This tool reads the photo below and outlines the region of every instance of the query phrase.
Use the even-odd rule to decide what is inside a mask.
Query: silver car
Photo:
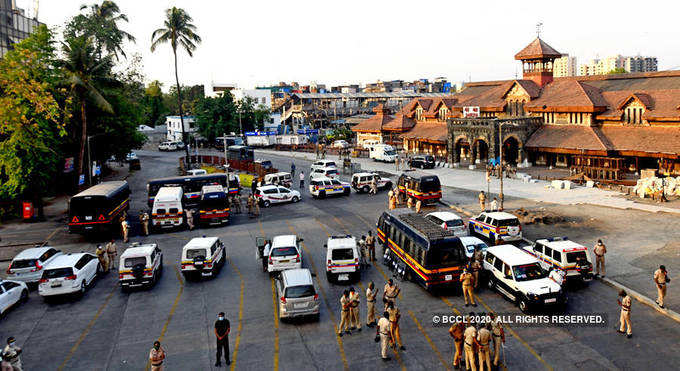
[[[280,319],[304,316],[311,316],[318,321],[320,304],[319,296],[313,282],[312,276],[309,269],[293,269],[283,271],[277,280],[277,291],[279,302],[279,315]]]
[[[43,274],[44,267],[58,256],[62,255],[61,251],[49,246],[26,249],[19,253],[12,261],[7,271],[7,279],[19,281],[31,284],[37,284]]]

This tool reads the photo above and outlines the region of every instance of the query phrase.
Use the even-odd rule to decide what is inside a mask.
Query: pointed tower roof
[[[514,56],[516,60],[534,59],[547,58],[558,58],[562,56],[562,54],[553,48],[541,39],[538,37]]]

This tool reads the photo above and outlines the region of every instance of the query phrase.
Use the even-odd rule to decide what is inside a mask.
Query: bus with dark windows
[[[241,145],[233,145],[228,147],[227,156],[229,161],[245,161],[254,162],[254,153],[252,148],[247,146]]]
[[[69,233],[79,233],[83,234],[92,233],[117,231],[120,225],[119,220],[120,215],[129,210],[130,204],[130,196],[131,192],[127,181],[109,181],[95,185],[73,196],[69,201],[69,217],[68,221]]]
[[[173,177],[154,179],[150,180],[147,185],[148,203],[149,207],[153,206],[154,198],[158,191],[162,187],[167,187],[178,186],[183,188],[185,205],[191,207],[198,206],[200,198],[202,187],[208,185],[220,185],[227,188],[227,173],[214,173],[208,174],[179,177]],[[235,174],[230,174],[229,189],[229,194],[238,194],[240,190],[240,186],[238,178]]]
[[[465,249],[459,238],[454,235],[453,231],[444,230],[421,215],[413,212],[406,208],[401,209],[389,210],[382,213],[377,222],[377,236],[383,247],[383,252],[386,257],[388,264],[393,262],[393,266],[403,270],[403,278],[417,283],[429,291],[436,288],[459,287],[459,277],[467,262]]]
[[[397,183],[399,195],[406,198],[414,198],[415,200],[419,200],[424,204],[432,204],[438,202],[442,196],[441,185],[438,176],[415,170],[405,170],[398,179]]]

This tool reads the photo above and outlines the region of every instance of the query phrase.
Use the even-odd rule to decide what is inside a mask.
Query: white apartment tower
[[[559,77],[576,76],[577,72],[577,61],[576,57],[569,56],[568,54],[565,54],[560,58],[555,59],[553,63],[553,77]]]

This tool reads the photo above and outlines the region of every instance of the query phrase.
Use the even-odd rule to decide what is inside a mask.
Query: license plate
[[[554,303],[558,300],[555,298],[548,298],[550,299],[545,299],[545,303]]]
[[[338,276],[338,280],[341,281],[345,281],[349,280],[349,275],[347,274],[342,274]]]
[[[59,282],[53,282],[52,284],[51,282],[51,287],[60,287],[63,285]]]
[[[297,309],[306,308],[307,306],[307,304],[305,303],[294,303],[293,307]]]
[[[92,216],[86,216],[85,219],[87,221],[91,221],[92,220]]]
[[[452,280],[452,275],[445,275],[445,280],[448,281]]]
[[[287,259],[285,260],[280,260],[277,262],[282,263],[287,263],[290,261]]]

